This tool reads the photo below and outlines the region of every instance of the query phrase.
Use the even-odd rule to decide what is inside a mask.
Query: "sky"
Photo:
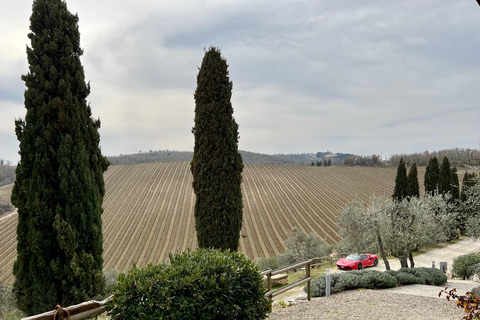
[[[154,150],[193,150],[194,98],[197,74],[207,47],[218,46],[229,65],[229,75],[233,85],[232,102],[235,120],[239,125],[239,149],[267,154],[329,151],[367,155],[378,154],[384,157],[393,154],[440,150],[450,148],[480,148],[480,8],[475,0],[368,0],[307,0],[303,1],[261,0],[200,1],[196,0],[66,0],[69,11],[78,14],[85,75],[91,86],[91,93],[88,98],[94,118],[100,118],[102,125],[100,132],[102,153],[108,156]],[[25,117],[23,94],[26,88],[20,77],[29,71],[26,55],[32,0],[0,0],[0,158],[18,163],[18,143],[14,131],[14,119]]]

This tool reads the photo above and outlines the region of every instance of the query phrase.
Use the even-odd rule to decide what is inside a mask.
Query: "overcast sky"
[[[67,0],[68,10],[79,15],[79,25],[84,53],[81,60],[92,89],[88,98],[94,117],[101,119],[101,148],[106,156],[153,150],[193,150],[193,126],[196,77],[206,47],[218,46],[227,60],[233,87],[232,102],[240,136],[239,149],[270,154],[326,151],[345,152],[365,155],[402,153],[458,147],[480,148],[480,8],[475,0],[390,0],[222,1],[177,0],[173,1],[143,0]],[[19,77],[28,71],[26,55],[32,0],[0,0],[0,157],[17,163],[18,142],[14,133],[14,118],[26,116],[23,101],[24,84]]]

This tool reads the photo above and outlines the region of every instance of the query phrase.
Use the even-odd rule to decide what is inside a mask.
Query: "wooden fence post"
[[[309,302],[311,299],[311,281],[310,279],[307,283],[307,298]],[[306,278],[310,278],[310,273],[311,263],[309,262],[306,267]]]

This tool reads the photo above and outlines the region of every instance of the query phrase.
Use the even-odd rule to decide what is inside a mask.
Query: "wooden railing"
[[[302,284],[307,283],[307,298],[310,302],[311,298],[311,290],[310,286],[312,278],[310,272],[312,267],[320,267],[329,264],[333,265],[335,261],[337,261],[339,257],[344,255],[343,253],[339,253],[334,255],[312,259],[285,267],[273,270],[269,269],[260,272],[261,275],[267,277],[267,290],[266,296],[270,299],[292,289]],[[305,267],[305,277],[298,280],[279,289],[272,291],[272,282],[271,277],[275,275],[298,269],[304,267]]]
[[[307,298],[310,302],[311,298],[310,287],[311,276],[310,275],[310,271],[312,260],[313,259],[306,261],[294,264],[289,266],[274,270],[268,269],[259,273],[262,275],[267,277],[267,293],[264,295],[271,299],[276,296],[294,288],[302,284],[307,283]],[[271,278],[274,275],[290,271],[291,270],[300,268],[305,266],[305,273],[306,271],[305,277],[274,291],[272,291]]]
[[[111,296],[102,301],[93,301],[83,302],[83,303],[65,308],[62,309],[64,315],[61,315],[58,309],[46,312],[41,314],[28,317],[21,319],[24,320],[50,320],[55,319],[57,320],[68,319],[67,312],[70,316],[69,320],[79,320],[98,315],[106,311],[106,304],[111,300],[113,296]]]

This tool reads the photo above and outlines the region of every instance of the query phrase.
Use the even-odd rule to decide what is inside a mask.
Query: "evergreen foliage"
[[[65,306],[82,302],[98,294],[103,290],[102,203],[105,192],[103,174],[108,166],[108,161],[102,156],[99,146],[99,135],[100,121],[91,118],[91,109],[86,100],[91,88],[86,84],[80,58],[83,52],[80,46],[80,36],[78,28],[78,16],[70,13],[63,0],[36,0],[33,2],[29,37],[32,46],[26,48],[30,71],[22,77],[27,88],[24,95],[26,112],[25,119],[16,119],[15,130],[19,143],[21,160],[16,169],[16,179],[12,192],[12,203],[18,208],[17,245],[17,257],[13,271],[15,278],[13,289],[19,308],[27,314],[37,314],[54,308],[56,304]]]
[[[460,194],[459,181],[456,167],[451,168],[450,185],[450,192],[451,198],[448,200],[451,202],[455,202],[459,201],[460,197]]]
[[[451,170],[450,163],[447,157],[445,156],[442,161],[438,183],[439,193],[443,195],[447,194],[445,193],[450,193],[451,189],[450,184],[451,184],[452,176]]]
[[[401,159],[397,169],[397,176],[396,174],[394,193],[392,196],[394,200],[400,201],[408,196],[407,175],[407,173],[405,163],[403,159]]]
[[[212,248],[238,250],[240,233],[242,225],[243,208],[241,188],[243,164],[241,155],[238,151],[238,126],[233,117],[233,109],[230,101],[232,93],[232,83],[229,79],[227,62],[221,55],[220,49],[211,46],[205,53],[197,78],[197,87],[194,95],[195,101],[195,124],[192,130],[195,138],[194,155],[191,164],[191,169],[193,176],[193,188],[196,196],[195,211],[195,219],[198,244],[200,248]]]
[[[435,155],[434,157],[430,158],[429,164],[427,165],[425,174],[424,178],[425,194],[427,194],[434,195],[438,187],[440,171],[439,166],[438,160]]]
[[[416,163],[413,163],[413,164],[408,173],[407,180],[407,196],[411,198],[412,197],[420,197],[419,185],[418,180],[418,172]]]
[[[477,181],[477,177],[476,173],[472,172],[472,173],[465,172],[462,182],[462,186],[461,191],[460,198],[463,203],[467,200],[468,189],[474,186],[476,186],[475,185]]]
[[[138,269],[135,265],[125,274],[120,274],[117,285],[115,286],[113,300],[107,306],[110,318],[114,320],[147,319],[219,319],[266,319],[271,306],[271,301],[265,296],[266,290],[261,276],[256,265],[242,253],[200,248],[193,252],[188,251],[181,254],[170,255],[169,262],[158,265],[149,264],[146,268]]]

